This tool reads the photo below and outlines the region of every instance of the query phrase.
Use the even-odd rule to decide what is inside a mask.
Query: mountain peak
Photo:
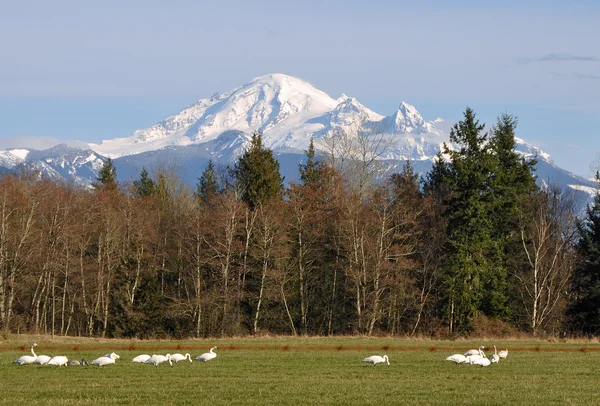
[[[249,83],[266,83],[282,85],[283,84],[293,84],[298,83],[309,84],[303,80],[293,76],[281,73],[272,73],[253,78]]]

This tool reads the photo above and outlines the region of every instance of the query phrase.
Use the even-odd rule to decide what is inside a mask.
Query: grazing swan
[[[96,365],[99,367],[112,364],[115,364],[115,360],[119,357],[114,353],[112,353],[108,355],[110,356],[103,356],[96,359],[91,362],[92,365]]]
[[[492,363],[491,362],[488,358],[484,357],[482,357],[480,358],[475,360],[470,364],[475,365],[484,366],[488,366]]]
[[[52,357],[45,355],[38,355],[35,360],[34,363],[37,364],[44,365],[48,363]]]
[[[171,355],[170,354],[162,355],[157,355],[155,354],[143,363],[148,364],[154,364],[156,368],[157,368],[159,364],[163,362],[168,361],[171,367],[172,367]]]
[[[498,355],[496,346],[495,345],[493,346],[495,351],[493,355],[491,357],[491,363],[498,363],[499,361],[499,355]]]
[[[119,359],[120,359],[120,356],[113,352],[112,353],[106,354],[103,356],[113,358],[114,360]]]
[[[363,362],[372,363],[374,367],[375,365],[379,363],[387,363],[388,366],[390,366],[389,360],[387,355],[384,355],[383,357],[375,355],[363,359]]]
[[[189,359],[190,364],[192,361],[191,357],[189,353],[187,353],[184,355],[177,353],[171,355],[171,360],[176,363],[177,363],[186,359]]]
[[[37,357],[34,351],[34,347],[36,347],[38,343],[34,343],[31,347],[31,356],[27,355],[22,356],[13,361],[13,363],[16,363],[20,365],[25,365],[34,363]]]
[[[465,356],[475,355],[479,355],[485,347],[483,346],[479,346],[478,349],[473,349],[469,350],[464,353]]]
[[[61,366],[66,366],[68,362],[68,358],[65,356],[56,356],[54,357],[53,357],[48,361],[46,365],[55,365],[60,367]]]
[[[215,349],[217,349],[216,345],[215,347],[212,347],[209,352],[205,353],[202,354],[196,357],[196,360],[198,360],[206,362],[215,358],[216,358],[217,354],[212,351]]]
[[[151,356],[146,354],[142,354],[133,358],[132,362],[137,363],[143,363],[148,360]]]
[[[504,350],[503,350],[498,353],[498,356],[503,359],[506,359],[508,355],[508,349]]]
[[[87,359],[86,361],[84,357],[81,361],[77,360],[69,360],[67,363],[68,366],[83,366],[88,365]]]
[[[444,359],[447,361],[451,361],[454,362],[458,364],[464,363],[468,363],[467,357],[462,354],[453,354]]]
[[[467,362],[471,364],[472,364],[476,361],[483,358],[486,358],[485,354],[482,349],[484,347],[482,346],[481,346],[477,354],[474,354],[466,356]]]

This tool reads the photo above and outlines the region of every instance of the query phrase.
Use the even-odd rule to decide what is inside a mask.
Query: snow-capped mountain
[[[40,173],[41,175],[51,179],[68,181],[80,186],[89,186],[96,178],[98,172],[102,167],[106,158],[103,157],[91,150],[84,150],[76,148],[71,148],[64,144],[60,144],[51,148],[44,150],[13,149],[4,151],[0,151],[0,167],[14,170],[25,169],[30,172],[32,171]]]
[[[386,161],[392,169],[410,159],[414,166],[425,173],[444,142],[448,143],[451,124],[441,119],[430,121],[424,119],[415,107],[403,101],[394,113],[386,117],[367,108],[354,98],[344,95],[334,98],[303,80],[283,74],[271,74],[256,78],[245,85],[224,93],[215,93],[212,97],[202,99],[147,129],[136,130],[128,137],[108,139],[98,144],[89,144],[89,150],[77,150],[62,145],[45,151],[15,150],[0,151],[0,167],[12,168],[22,163],[37,168],[49,176],[75,180],[78,184],[89,185],[95,178],[105,156],[113,158],[120,180],[136,179],[142,167],[151,168],[153,164],[170,160],[177,162],[185,179],[193,185],[209,159],[223,166],[233,163],[248,145],[253,131],[262,131],[265,146],[272,149],[280,161],[281,169],[287,180],[297,179],[297,165],[304,157],[304,153],[313,137],[317,151],[327,152],[329,139],[342,130],[349,134],[370,134],[385,137],[387,147],[379,158]],[[579,190],[587,190],[595,185],[591,182],[554,166],[548,154],[518,138],[517,150],[527,157],[538,156],[538,177],[547,181],[558,181]]]

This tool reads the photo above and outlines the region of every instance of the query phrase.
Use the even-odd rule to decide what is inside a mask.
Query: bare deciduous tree
[[[558,306],[564,298],[574,264],[574,256],[572,245],[575,235],[575,200],[573,195],[561,190],[556,185],[538,193],[531,200],[531,210],[521,210],[520,229],[522,246],[526,256],[529,267],[521,272],[517,272],[515,276],[522,284],[519,286],[523,303],[529,317],[529,324],[532,331],[536,333],[546,325]],[[531,213],[531,217],[525,217],[524,213]]]

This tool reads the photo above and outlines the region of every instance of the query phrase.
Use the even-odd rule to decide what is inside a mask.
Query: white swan
[[[186,359],[189,359],[190,364],[192,361],[191,357],[189,353],[184,354],[186,355],[179,354],[181,353],[171,354],[171,360],[176,363],[177,363]]]
[[[96,365],[99,367],[107,365],[115,364],[116,357],[119,357],[115,355],[117,354],[111,353],[113,354],[109,354],[109,356],[103,356],[93,360],[91,363],[92,365]]]
[[[114,359],[117,360],[115,359],[120,359],[120,356],[113,352],[111,353],[103,355],[106,357],[109,357]]]
[[[216,358],[217,354],[212,351],[215,349],[217,349],[216,345],[215,347],[212,347],[209,352],[205,353],[202,354],[196,357],[196,360],[198,360],[206,362],[215,358]]]
[[[473,349],[469,350],[464,353],[465,356],[476,355],[480,354],[485,347],[483,346],[479,346],[478,349]]]
[[[498,363],[500,358],[499,357],[496,346],[495,345],[493,346],[495,351],[493,355],[491,357],[491,363]]]
[[[51,357],[47,355],[38,355],[35,360],[34,363],[37,364],[44,365],[48,363],[52,357]]]
[[[503,350],[498,353],[498,356],[503,359],[506,359],[508,355],[508,349],[504,350]]]
[[[60,367],[61,366],[66,366],[68,362],[68,358],[65,356],[54,356],[48,361],[46,365],[55,365]]]
[[[468,363],[467,357],[462,354],[453,354],[444,359],[447,361],[451,361],[454,362],[458,364],[464,363]]]
[[[363,362],[372,363],[374,367],[375,365],[381,363],[387,363],[388,366],[390,366],[389,360],[387,355],[382,356],[384,357],[374,355],[363,359]]]
[[[31,356],[27,355],[22,356],[13,361],[13,363],[16,363],[20,365],[25,365],[34,363],[37,357],[34,351],[34,347],[36,347],[38,343],[34,343],[31,347]]]
[[[83,366],[88,365],[87,359],[86,361],[84,357],[81,361],[77,360],[70,360],[67,362],[67,366]]]
[[[143,363],[148,360],[151,356],[146,354],[142,354],[133,358],[132,362],[137,363]]]
[[[484,357],[482,357],[480,358],[475,360],[470,364],[475,365],[484,366],[488,366],[492,363],[491,362],[488,358]]]
[[[144,362],[146,364],[153,364],[157,368],[159,364],[168,361],[171,367],[172,367],[171,355],[169,354],[163,355],[159,355],[153,354],[149,359]]]
[[[474,362],[480,359],[485,358],[486,358],[485,354],[482,349],[483,348],[485,347],[481,346],[479,349],[477,354],[473,354],[466,356],[467,362],[471,364],[474,364]]]

